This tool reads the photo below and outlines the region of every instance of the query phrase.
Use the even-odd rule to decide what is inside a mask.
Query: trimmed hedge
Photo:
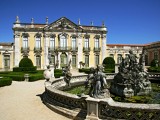
[[[90,69],[86,68],[81,68],[83,69],[79,69],[79,72],[85,72],[83,73],[89,74],[90,73]]]
[[[57,78],[61,78],[59,77],[63,76],[62,69],[55,69],[54,72],[54,77]]]
[[[8,77],[2,77],[4,78],[0,78],[0,87],[7,86],[12,84],[12,79]]]
[[[101,64],[105,65],[105,68],[108,69],[115,69],[115,62],[113,58],[111,57],[106,57],[103,61],[103,63]]]
[[[44,79],[44,78],[43,74],[39,74],[35,75],[31,75],[29,78],[29,82],[31,82]]]
[[[104,73],[115,73],[115,70],[113,69],[104,69]]]
[[[33,67],[15,67],[13,68],[13,72],[28,72],[29,70],[29,72],[33,71],[33,72],[37,70],[37,67],[35,66]]]
[[[159,74],[160,70],[160,67],[149,67],[148,70],[148,72],[158,72]]]

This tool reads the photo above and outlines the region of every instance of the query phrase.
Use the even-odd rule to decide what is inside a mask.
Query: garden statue
[[[86,82],[85,83],[87,88],[90,84],[89,94],[91,97],[98,98],[103,98],[110,97],[110,94],[107,88],[106,75],[102,72],[103,68],[102,66],[97,66],[97,67],[96,69],[92,68],[90,68],[90,73],[87,78]]]
[[[141,60],[138,64],[137,59],[137,57],[132,53],[134,52],[130,50],[129,53],[129,55],[126,59],[122,58],[122,61],[119,66],[119,71],[116,75],[111,83],[110,91],[115,94],[121,96],[130,97],[136,95],[145,95],[150,94],[151,90],[152,92],[151,83],[148,78],[148,73],[144,71],[144,63],[143,65],[144,60],[145,59],[141,58]],[[144,55],[141,56],[143,57]]]
[[[49,65],[48,65],[46,70],[44,71],[43,75],[47,82],[48,81],[50,80],[52,76],[51,75],[51,70]]]
[[[69,87],[71,86],[70,84],[71,76],[72,78],[72,73],[70,71],[71,60],[70,60],[68,65],[63,68],[64,80]]]

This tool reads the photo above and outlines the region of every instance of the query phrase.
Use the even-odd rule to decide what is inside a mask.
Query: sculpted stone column
[[[77,67],[80,68],[80,66],[79,62],[83,60],[82,59],[83,54],[82,51],[83,53],[82,48],[83,43],[82,45],[83,42],[82,39],[82,35],[80,34],[78,34],[78,38],[77,41],[78,45],[76,46],[78,46],[78,50],[77,63]]]
[[[47,65],[49,65],[48,53],[49,41],[49,35],[48,34],[44,34],[44,67],[45,69]]]
[[[102,63],[105,58],[106,56],[106,44],[107,38],[106,34],[104,34],[101,36],[102,40]]]
[[[21,49],[20,42],[20,33],[15,33],[14,36],[14,42],[15,46],[14,50],[15,54],[14,66],[18,67],[19,66],[20,58],[20,54],[21,56],[20,51],[20,47]]]

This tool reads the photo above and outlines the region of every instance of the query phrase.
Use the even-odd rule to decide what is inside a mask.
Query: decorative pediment
[[[43,29],[48,30],[56,29],[59,30],[65,29],[66,30],[75,30],[79,28],[81,29],[83,28],[81,28],[76,24],[65,17],[61,17],[61,18],[50,24]]]

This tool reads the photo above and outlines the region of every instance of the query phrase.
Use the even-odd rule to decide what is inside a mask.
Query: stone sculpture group
[[[130,50],[129,53],[128,57],[124,58],[122,58],[122,61],[119,66],[119,71],[117,75],[116,75],[111,83],[110,91],[115,94],[120,96],[129,97],[136,95],[145,95],[150,94],[150,93],[152,90],[151,86],[151,82],[149,81],[148,74],[145,70],[144,72],[144,63],[143,65],[144,59],[144,55],[143,53],[138,63],[136,55],[134,55],[132,50]]]
[[[89,95],[92,97],[97,98],[101,98],[99,99],[103,98],[110,97],[110,94],[107,87],[108,85],[106,79],[106,75],[102,72],[103,70],[103,66],[99,66],[101,65],[97,66],[97,68],[90,68],[90,74],[89,74],[85,83],[86,88],[90,87],[89,91]]]

